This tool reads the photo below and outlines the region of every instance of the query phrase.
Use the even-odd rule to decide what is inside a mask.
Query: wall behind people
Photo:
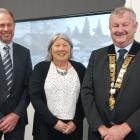
[[[135,10],[133,11],[135,11],[138,23],[138,28],[136,33],[135,38],[137,41],[140,41],[140,14],[139,9],[140,1],[138,0],[126,0],[125,6],[126,4],[126,6],[131,8]]]
[[[29,19],[47,17],[52,17],[65,15],[69,15],[86,13],[104,11],[110,11],[116,7],[124,5],[125,1],[126,0],[14,0],[8,1],[10,0],[1,0],[0,3],[0,7],[4,7],[10,9],[13,13],[15,16],[16,20]]]

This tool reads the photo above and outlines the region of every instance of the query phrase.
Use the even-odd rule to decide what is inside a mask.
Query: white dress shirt
[[[10,49],[9,50],[10,56],[13,64],[13,42],[12,42],[8,44],[4,44],[4,43],[0,41],[0,52],[2,60],[3,60],[5,53],[4,49],[2,49],[6,46],[9,46]]]

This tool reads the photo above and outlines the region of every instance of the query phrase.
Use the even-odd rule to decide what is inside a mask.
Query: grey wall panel
[[[3,7],[8,8],[14,13],[16,20],[30,19],[47,17],[51,17],[60,16],[77,14],[81,14],[99,11],[109,11],[115,8],[115,7],[122,6],[125,4],[125,0],[0,0],[0,7]]]

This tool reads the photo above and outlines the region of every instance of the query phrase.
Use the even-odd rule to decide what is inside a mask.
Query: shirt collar
[[[8,45],[11,50],[13,46],[13,41],[12,41],[8,44],[6,44],[0,41],[0,53],[1,51],[3,48],[3,47],[7,45],[7,47]]]
[[[124,48],[120,48],[116,46],[115,47],[115,51],[117,54],[118,50],[122,49],[126,49],[128,53],[131,48],[133,43],[132,41],[132,43],[128,45]]]

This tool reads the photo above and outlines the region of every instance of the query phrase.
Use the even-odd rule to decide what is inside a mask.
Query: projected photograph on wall
[[[73,59],[77,61],[81,62],[86,66],[87,66],[90,55],[93,50],[103,47],[112,43],[108,26],[109,22],[108,23],[109,15],[110,14],[99,14],[97,15],[79,16],[75,17],[71,17],[55,19],[41,20],[31,21],[17,22],[16,25],[16,30],[14,38],[15,42],[19,43],[30,49],[32,57],[33,65],[45,59],[47,55],[47,50],[48,42],[53,35],[57,33],[64,33],[68,35],[71,39],[74,45],[73,52]]]

